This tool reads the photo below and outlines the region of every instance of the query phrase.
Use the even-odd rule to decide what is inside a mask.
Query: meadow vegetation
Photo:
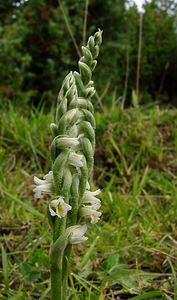
[[[112,107],[112,111],[96,112],[97,129],[97,143],[95,161],[94,181],[102,190],[102,203],[103,219],[88,232],[89,240],[83,244],[75,246],[72,264],[72,271],[69,280],[71,299],[168,299],[176,299],[177,288],[176,269],[177,265],[176,252],[176,240],[177,236],[176,225],[177,193],[176,187],[177,179],[177,162],[176,158],[177,144],[177,134],[174,129],[177,124],[177,110],[173,108],[160,108],[157,104],[145,107],[124,109],[117,107]],[[44,113],[44,109],[33,109],[27,114],[10,106],[7,111],[1,111],[1,151],[0,155],[1,165],[1,222],[2,246],[1,299],[50,299],[48,254],[51,241],[51,235],[46,216],[47,200],[35,200],[32,193],[33,181],[33,175],[47,173],[50,160],[48,151],[51,140],[48,124],[53,120],[53,113]]]

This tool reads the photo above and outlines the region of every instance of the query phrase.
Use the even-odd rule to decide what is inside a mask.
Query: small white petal
[[[79,134],[78,139],[79,139],[85,136],[84,135],[83,133],[82,133],[83,134]]]
[[[74,153],[75,152],[71,152],[69,156],[68,162],[72,165],[77,168],[83,167],[83,160],[82,162],[83,157],[82,155]]]
[[[49,206],[49,211],[51,215],[52,216],[56,216],[56,212],[52,209],[50,205]]]
[[[89,190],[90,190],[90,185],[88,181],[87,181],[86,185],[86,189]]]
[[[43,177],[43,178],[47,180],[47,181],[52,180],[53,180],[53,172],[52,171],[48,171],[50,172]]]
[[[34,176],[34,183],[37,185],[42,185],[44,182],[44,180],[37,178],[39,177]]]
[[[59,199],[55,199],[51,201],[51,206],[54,208],[56,208],[58,205],[60,201],[60,199],[63,200],[62,198],[57,198]]]
[[[93,191],[86,191],[84,194],[85,197],[90,197],[99,195],[101,192],[101,191],[99,188],[98,190],[91,192]]]
[[[100,194],[101,190],[100,192],[100,189],[97,190],[93,192],[89,191],[85,191],[82,201],[83,204],[91,204],[92,206],[92,207],[94,206],[93,210],[94,209],[96,210],[99,209],[101,205],[101,201],[97,198],[95,196]]]

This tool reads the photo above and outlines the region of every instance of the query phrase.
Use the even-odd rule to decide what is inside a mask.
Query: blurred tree
[[[135,4],[127,6],[128,0],[89,0],[88,12],[86,8],[87,0],[80,0],[76,1],[70,0],[52,0],[9,0],[0,2],[1,11],[0,16],[0,94],[3,101],[7,97],[21,104],[29,102],[38,103],[42,99],[53,102],[62,80],[68,71],[77,69],[77,63],[80,48],[85,36],[93,33],[99,28],[103,29],[103,36],[104,42],[101,48],[98,67],[95,74],[98,93],[107,92],[105,100],[109,103],[113,93],[120,97],[125,104],[129,105],[132,92],[136,86],[139,21],[139,13]],[[144,8],[141,64],[140,69],[140,93],[141,101],[145,102],[149,99],[168,99],[171,103],[177,96],[176,83],[177,72],[175,67],[177,62],[176,53],[177,42],[176,19],[176,7],[173,0],[152,0],[145,3]],[[83,24],[87,17],[87,28]]]
[[[175,56],[177,45],[177,37],[175,27],[175,14],[170,14],[163,6],[164,0],[153,0],[149,3],[147,2],[144,6],[145,11],[144,15],[143,28],[143,39],[141,69],[141,78],[142,90],[148,93],[155,99],[159,98],[163,95],[168,98],[168,92],[165,88],[165,83],[168,76],[169,67],[175,62]],[[169,5],[171,1],[165,1],[169,2]]]

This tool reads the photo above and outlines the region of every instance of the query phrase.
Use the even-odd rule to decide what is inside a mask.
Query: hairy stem
[[[57,266],[51,266],[51,299],[54,300],[65,300],[63,299],[62,286],[62,269],[58,268],[55,267]]]

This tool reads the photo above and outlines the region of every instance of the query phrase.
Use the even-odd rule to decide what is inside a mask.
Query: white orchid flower
[[[72,232],[70,236],[70,242],[71,244],[75,244],[86,241],[89,238],[84,236],[84,235],[87,230],[87,226],[85,225],[78,225],[77,227],[76,225]]]
[[[79,139],[77,136],[76,138],[70,137],[59,137],[57,141],[58,148],[59,147],[63,147],[61,148],[70,147],[72,148],[78,146],[80,142],[79,143]]]
[[[81,216],[86,217],[90,217],[91,219],[91,224],[94,224],[98,222],[102,214],[101,212],[97,211],[98,207],[97,209],[97,205],[93,205],[89,206],[83,206],[81,209]]]
[[[49,205],[49,209],[51,216],[57,216],[59,218],[65,217],[68,211],[70,211],[72,208],[69,204],[65,203],[63,198],[61,197],[60,197],[57,199],[52,200],[50,204]]]
[[[93,192],[86,190],[83,197],[82,202],[84,204],[89,204],[95,207],[96,210],[100,208],[101,204],[101,201],[96,197],[95,196],[99,195],[101,192],[101,190],[99,189]]]
[[[35,199],[36,198],[41,198],[41,196],[43,193],[46,194],[50,194],[51,192],[52,185],[53,179],[53,173],[52,171],[48,171],[50,172],[44,176],[44,180],[37,178],[39,177],[34,176],[34,182],[36,185],[36,186],[33,190]]]
[[[79,145],[80,143],[79,139],[80,141],[80,137],[81,139],[84,135],[85,134],[81,134],[77,137],[73,137],[65,136],[58,137],[57,142],[57,146],[60,148],[70,147],[73,148]]]
[[[73,152],[70,152],[68,160],[69,164],[70,164],[77,168],[83,167],[83,160],[82,162],[83,158],[83,155],[78,154]]]

